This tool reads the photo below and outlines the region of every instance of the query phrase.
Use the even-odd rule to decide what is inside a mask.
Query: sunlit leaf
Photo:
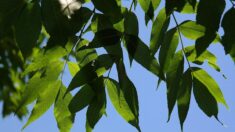
[[[27,127],[30,124],[36,120],[46,112],[51,106],[54,102],[56,98],[58,92],[61,85],[61,83],[62,82],[58,81],[57,82],[49,84],[48,88],[47,86],[46,88],[43,92],[39,93],[39,96],[35,105],[27,122],[24,126],[23,128]]]
[[[217,102],[221,103],[227,107],[228,109],[228,106],[220,89],[218,85],[214,79],[205,71],[202,69],[198,68],[194,68],[193,70],[193,74],[194,78],[205,87],[215,99]]]
[[[165,8],[161,9],[158,15],[154,21],[153,24],[151,33],[150,46],[150,50],[152,55],[155,55],[156,51],[157,52],[161,45],[163,40],[164,40],[165,32],[166,32],[169,25],[170,19],[170,17],[166,16],[165,9],[163,9]]]
[[[118,82],[112,79],[105,79],[105,83],[107,87],[108,93],[112,103],[118,113],[128,122],[134,126],[138,126],[138,122],[135,121],[138,121],[129,106],[120,87]]]
[[[65,86],[61,83],[62,86],[61,86],[55,102],[54,107],[54,116],[57,122],[57,125],[60,130],[60,132],[69,132],[73,124],[75,116],[75,114],[72,114],[69,110],[68,106],[72,98],[72,95],[69,93],[65,95],[66,90]]]

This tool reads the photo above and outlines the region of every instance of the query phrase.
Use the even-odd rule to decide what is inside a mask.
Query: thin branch
[[[175,16],[173,12],[172,15],[174,19],[176,26],[179,36],[182,49],[184,55],[186,59],[188,65],[191,71],[193,71],[191,67],[191,65],[186,55],[186,53],[183,41],[181,32],[180,31],[179,25]]]

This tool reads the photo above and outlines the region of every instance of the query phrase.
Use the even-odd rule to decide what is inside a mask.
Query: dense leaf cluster
[[[164,81],[167,87],[167,96],[169,115],[169,120],[174,106],[177,105],[181,129],[186,118],[190,105],[190,99],[193,94],[200,109],[209,117],[214,116],[218,121],[218,102],[228,107],[218,84],[200,65],[206,63],[220,73],[220,68],[217,64],[216,56],[206,49],[213,43],[222,44],[226,54],[229,54],[235,62],[235,15],[234,0],[164,0],[130,0],[130,7],[124,7],[121,0],[0,0],[0,7],[0,101],[3,101],[3,116],[14,113],[20,118],[28,113],[26,106],[37,101],[24,128],[44,114],[54,104],[54,115],[60,131],[69,131],[72,126],[76,113],[87,107],[86,119],[86,131],[90,132],[102,116],[106,114],[106,99],[109,97],[116,111],[129,123],[141,131],[139,124],[139,114],[138,97],[135,86],[127,74],[123,56],[123,50],[127,50],[130,62],[135,61],[159,78],[159,82]],[[139,4],[145,13],[145,24],[152,24],[151,38],[149,44],[145,44],[139,37],[139,25],[135,8]],[[195,21],[189,19],[179,24],[174,14],[190,14],[195,17]],[[68,87],[64,87],[62,80],[67,67],[73,77]],[[115,64],[118,75],[118,81],[109,77],[109,72]],[[195,41],[195,44],[185,47],[182,37]],[[85,39],[87,32],[95,36],[90,40]],[[97,52],[97,48],[104,48],[106,52],[101,54]],[[70,92],[78,88],[80,90],[73,96]],[[232,8],[225,12],[226,3]],[[224,34],[218,32],[219,28],[223,28]],[[175,22],[174,26],[170,26],[170,22]],[[165,7],[158,6],[165,3]]]

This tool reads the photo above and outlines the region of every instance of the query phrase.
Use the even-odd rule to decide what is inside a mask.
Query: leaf
[[[56,82],[63,68],[63,63],[59,61],[54,61],[56,62],[51,63],[51,65],[47,66],[45,70],[47,70],[43,74],[38,72],[29,80],[28,84],[27,84],[22,96],[22,101],[19,109],[24,106],[28,104],[33,102],[33,101],[39,97],[40,93],[43,93],[47,88],[49,84]]]
[[[155,57],[150,54],[150,50],[149,49],[144,42],[141,41],[140,38],[137,37],[132,35],[129,35],[125,37],[125,41],[129,41],[125,43],[130,43],[127,45],[131,46],[128,48],[128,52],[132,57],[133,55],[134,60],[137,62],[149,71],[151,72],[162,79],[163,80],[164,80],[164,76],[161,74],[160,73],[160,67]]]
[[[66,90],[65,86],[61,83],[62,86],[61,86],[56,99],[54,106],[54,116],[56,120],[58,128],[60,129],[60,132],[69,132],[72,127],[74,121],[75,115],[70,112],[68,106],[72,98],[72,95],[69,93],[65,95]]]
[[[166,10],[166,14],[169,15],[175,10],[180,12],[183,8],[185,6],[186,2],[185,0],[166,0],[165,5]]]
[[[135,13],[131,12],[127,12],[129,13],[126,13],[126,19],[124,19],[124,23],[125,33],[129,35],[131,35],[138,36],[139,32],[139,28],[138,19]]]
[[[23,129],[43,115],[51,106],[54,102],[56,98],[58,92],[61,85],[61,82],[59,81],[52,83],[47,87],[46,88],[42,93],[39,93],[39,96],[35,105],[27,122],[23,127]]]
[[[51,63],[52,62],[61,58],[65,56],[66,54],[67,56],[67,51],[63,48],[59,46],[58,47],[54,47],[46,51],[43,50],[38,52],[34,57],[34,58],[33,62],[28,65],[23,73],[23,75],[25,75],[31,72],[33,72],[39,70],[44,67]]]
[[[215,80],[205,71],[202,69],[198,68],[194,68],[193,70],[193,74],[194,78],[198,80],[198,82],[200,82],[210,93],[215,99],[217,102],[221,103],[227,107],[228,109],[228,106],[219,87]]]
[[[68,67],[71,75],[72,75],[73,78],[75,75],[80,69],[77,63],[69,61],[68,63]]]
[[[92,63],[93,62],[89,63],[78,71],[71,81],[68,87],[67,92],[74,90],[74,89],[83,85],[90,82],[96,78],[97,78],[97,75],[95,71],[94,70],[94,66],[93,68]]]
[[[139,108],[138,97],[136,89],[134,85],[128,77],[126,73],[124,63],[123,65],[122,59],[115,65],[117,65],[118,79],[119,79],[120,87],[122,90],[125,98],[128,104],[128,105],[130,108],[135,117],[135,119],[137,119],[135,124],[138,124],[135,126],[139,132],[140,130],[138,123],[139,124],[138,116],[139,118]]]
[[[130,108],[127,102],[121,89],[120,88],[120,87],[118,82],[112,79],[106,79],[104,80],[107,87],[108,93],[112,103],[118,113],[129,123],[134,126],[138,126],[138,122],[135,122],[139,120],[137,119],[136,119],[135,115]],[[138,127],[137,128],[138,130]]]
[[[95,96],[94,97],[90,103],[89,107],[88,107],[86,115],[87,117],[86,126],[87,132],[93,131],[92,130],[100,119],[105,112],[106,106],[106,98],[105,89],[103,81],[103,78],[99,78],[95,80],[91,84],[91,86],[95,92]]]
[[[189,68],[183,75],[181,81],[180,86],[178,92],[177,98],[178,112],[180,122],[181,126],[181,130],[183,131],[183,125],[188,113],[190,103],[192,87],[192,83],[193,83],[191,71]]]
[[[120,5],[120,1],[118,0],[108,0],[110,1],[102,0],[91,0],[95,7],[97,9],[102,12],[106,15],[110,16],[114,18],[118,18],[118,19],[123,16],[121,14],[121,9],[119,5]]]
[[[153,24],[151,33],[150,46],[150,50],[152,55],[154,56],[160,47],[164,38],[166,32],[169,25],[170,19],[170,17],[166,16],[165,9],[163,9],[165,8],[161,9],[158,15],[154,21]]]
[[[201,25],[207,28],[206,29],[205,35],[196,40],[196,44],[197,56],[198,56],[204,52],[213,41],[216,37],[217,34],[215,33],[218,31],[222,14],[225,8],[225,0],[216,0],[213,2],[211,2],[207,0],[200,0],[198,7],[196,18],[196,22]],[[208,10],[209,9],[211,10]]]
[[[186,21],[184,22],[181,24],[180,24],[179,28],[182,34],[186,37],[190,39],[195,40],[203,36],[204,36],[206,30],[204,26],[200,25],[193,21]]]
[[[163,44],[160,49],[159,55],[159,59],[160,65],[162,71],[165,72],[167,71],[170,64],[170,62],[172,59],[175,53],[176,49],[178,45],[178,33],[176,33],[176,29],[174,28],[170,30],[166,33],[166,34],[164,38]]]
[[[93,98],[94,96],[94,92],[90,86],[88,85],[86,85],[82,87],[79,91],[73,98],[69,104],[69,109],[71,113],[75,113],[78,112],[84,108],[89,105],[89,104]]]
[[[178,52],[178,53],[174,55],[174,57],[171,62],[169,68],[169,69],[166,74],[167,93],[168,111],[169,111],[168,116],[168,120],[169,122],[170,118],[172,112],[175,105],[176,99],[177,99],[178,91],[180,88],[180,81],[183,75],[184,65],[184,61],[183,54],[180,52]]]
[[[144,10],[145,13],[148,11],[151,0],[138,0],[138,2],[143,10]]]
[[[235,9],[233,8],[232,8],[228,10],[225,14],[222,21],[222,26],[224,30],[224,36],[222,38],[222,43],[224,47],[226,55],[227,54],[229,53],[230,55],[233,59],[235,62],[235,37],[234,39],[235,31],[235,27],[233,23],[235,22],[234,20],[235,16]]]
[[[195,14],[196,13],[198,2],[197,4],[196,0],[186,0],[188,1],[184,6],[182,10],[181,9],[180,13],[185,14]],[[188,2],[191,1],[193,2]]]
[[[206,86],[202,83],[200,82],[202,81],[197,80],[197,78],[196,78],[194,79],[193,80],[193,90],[196,101],[201,110],[209,117],[213,116],[217,117],[218,113],[218,108],[216,100],[213,96],[209,91],[207,87],[208,86]]]
[[[207,50],[204,52],[198,57],[197,58],[195,47],[193,46],[188,46],[190,47],[186,47],[185,49],[187,57],[189,61],[199,65],[201,65],[206,61],[208,61],[208,65],[215,69],[216,71],[220,72],[220,68],[217,63],[217,59],[216,56],[209,51]]]
[[[83,50],[79,50],[76,54],[75,56],[78,63],[79,67],[83,67],[94,60],[97,59],[98,56],[96,51],[93,49],[87,49]]]
[[[16,40],[24,58],[26,58],[30,55],[31,55],[33,47],[35,47],[37,43],[36,43],[39,36],[41,32],[41,25],[42,27],[41,18],[41,11],[39,3],[28,3],[18,18],[15,25],[15,34]]]
[[[65,45],[68,40],[69,35],[70,36],[74,36],[90,18],[92,14],[92,12],[90,9],[83,7],[79,8],[75,8],[73,15],[72,15],[68,17],[66,16],[61,8],[63,8],[61,5],[60,1],[56,0],[42,0],[41,3],[43,21],[43,23],[47,32],[50,34],[50,37],[47,47],[52,47],[56,45],[66,46]]]
[[[151,0],[153,7],[154,10],[156,10],[160,4],[161,2],[161,0]]]
[[[20,12],[26,3],[25,1],[21,0],[1,0],[0,3],[0,30],[1,28],[0,34],[4,33],[6,30],[10,28],[10,26],[16,22],[17,18],[20,13]]]

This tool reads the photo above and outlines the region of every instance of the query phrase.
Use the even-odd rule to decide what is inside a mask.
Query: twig
[[[182,49],[183,53],[185,57],[189,67],[191,71],[193,71],[191,67],[190,63],[186,55],[186,51],[185,50],[183,41],[181,32],[180,31],[179,25],[175,16],[173,12],[172,15],[174,19],[176,26],[179,36]]]

